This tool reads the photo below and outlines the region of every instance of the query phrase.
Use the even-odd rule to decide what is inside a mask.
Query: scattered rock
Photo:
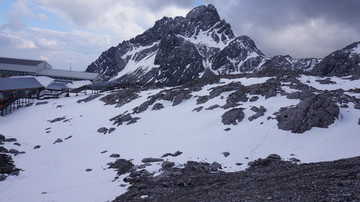
[[[251,108],[252,112],[253,111],[257,113],[253,115],[248,118],[249,121],[253,121],[253,120],[265,115],[265,113],[267,110],[265,107],[261,106],[260,107],[260,108],[254,106],[254,107]]]
[[[196,104],[201,104],[205,103],[209,100],[209,96],[199,96],[196,101],[198,103]]]
[[[93,171],[91,170],[93,169],[88,168],[84,171],[89,172]]]
[[[354,106],[355,109],[360,109],[360,103],[356,103]]]
[[[127,173],[131,171],[131,168],[132,170],[134,166],[131,161],[130,161],[123,159],[117,159],[115,162],[111,163],[110,162],[109,168],[116,169],[119,176],[123,174]]]
[[[198,112],[199,112],[205,107],[201,106],[199,107],[198,107],[192,110]]]
[[[358,124],[359,126],[360,124],[360,119],[359,117]]]
[[[243,165],[243,163],[235,163],[235,165],[239,166]]]
[[[159,103],[158,103],[154,104],[154,106],[152,108],[153,111],[157,111],[162,109],[163,108],[164,108],[163,104]]]
[[[128,125],[130,125],[136,123],[139,119],[140,121],[140,117],[135,117],[131,119],[127,124]]]
[[[235,108],[225,112],[222,116],[222,123],[225,125],[229,125],[231,124],[236,125],[237,123],[242,121],[245,115],[243,111],[243,108]]]
[[[52,144],[61,143],[64,141],[60,138],[59,138]]]
[[[258,100],[259,98],[259,96],[252,96],[249,101],[252,102],[254,102]]]
[[[0,174],[0,181],[5,181],[7,178],[7,176],[3,174]]]
[[[66,119],[65,115],[64,117],[59,117],[52,120],[48,120],[48,122],[53,123],[61,121],[65,121]]]
[[[67,140],[73,137],[71,135],[65,138],[65,140]]]
[[[10,154],[14,154],[15,155],[19,154],[19,151],[15,149],[10,149],[9,152]]]
[[[164,161],[161,166],[163,169],[170,168],[176,165],[174,164],[176,163],[168,161]]]
[[[0,146],[0,153],[9,153],[9,151],[4,147]]]
[[[113,158],[119,158],[120,156],[120,154],[111,154],[110,157]]]
[[[232,129],[230,128],[225,128],[224,131],[230,131]]]
[[[5,140],[6,139],[4,135],[0,134],[0,142]]]
[[[300,99],[301,93],[302,92],[297,92],[299,91],[295,92],[294,92],[287,94],[286,98],[291,99]]]
[[[211,165],[211,171],[217,171],[222,168],[221,164],[217,162],[214,161]]]
[[[161,158],[164,158],[169,156],[176,157],[182,154],[184,152],[177,151],[176,152],[172,154],[173,153],[167,153],[161,156]]]
[[[40,145],[36,145],[33,149],[38,149],[42,147]]]
[[[103,154],[107,152],[107,150],[105,150],[100,153]]]
[[[223,153],[224,157],[228,157],[230,154],[230,152],[223,152],[222,155]]]
[[[15,138],[8,138],[3,141],[5,142],[16,142],[18,140]]]
[[[153,158],[149,157],[151,158],[146,158],[142,159],[142,162],[145,163],[160,162],[165,161],[163,159],[159,158]]]
[[[212,110],[216,108],[220,107],[220,105],[216,104],[211,106],[207,108],[205,109],[207,110]]]
[[[98,129],[97,132],[100,133],[106,134],[108,132],[108,128],[104,127],[102,127]]]
[[[17,142],[13,144],[16,146],[21,146],[21,144]]]
[[[110,129],[109,127],[108,133],[110,134],[117,129],[113,127],[111,127]]]
[[[336,84],[336,82],[331,80],[331,78],[327,78],[322,80],[318,79],[320,80],[314,80],[317,82],[321,84]]]

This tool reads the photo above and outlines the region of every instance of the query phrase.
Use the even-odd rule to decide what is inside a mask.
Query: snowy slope
[[[163,158],[174,162],[179,166],[189,160],[221,163],[224,171],[235,171],[245,169],[249,161],[275,153],[286,159],[295,157],[304,162],[312,162],[332,160],[360,155],[358,147],[360,141],[358,121],[360,117],[360,110],[354,109],[354,103],[348,103],[348,108],[340,108],[340,117],[327,128],[314,128],[301,134],[297,134],[278,129],[276,120],[267,117],[275,117],[274,113],[278,112],[280,108],[298,104],[300,99],[287,99],[285,95],[278,94],[272,97],[259,96],[259,100],[253,101],[239,102],[244,109],[245,117],[238,125],[223,125],[221,117],[228,110],[220,107],[209,110],[205,109],[217,104],[223,106],[226,102],[226,98],[235,91],[226,91],[202,104],[197,104],[197,99],[201,96],[206,96],[217,87],[238,82],[245,86],[267,82],[271,77],[246,77],[231,79],[221,78],[219,83],[207,84],[198,91],[191,91],[192,97],[174,106],[172,101],[156,100],[165,107],[156,111],[152,110],[153,103],[142,113],[133,113],[132,116],[141,118],[135,123],[130,125],[124,124],[117,127],[110,119],[125,112],[132,113],[133,109],[147,101],[149,96],[157,95],[165,89],[142,90],[138,92],[138,98],[120,107],[113,105],[106,105],[99,99],[113,92],[106,92],[101,96],[91,101],[78,103],[78,100],[85,98],[89,95],[72,96],[48,101],[47,104],[35,105],[21,109],[5,117],[0,117],[0,134],[17,139],[21,146],[16,146],[8,142],[4,146],[9,149],[14,148],[25,153],[13,157],[17,167],[23,169],[19,176],[9,176],[6,181],[0,182],[1,201],[102,201],[113,200],[117,196],[126,191],[127,184],[122,181],[126,174],[115,180],[116,171],[108,168],[107,163],[115,161],[110,154],[120,154],[120,158],[129,159],[136,165],[142,165],[141,159],[148,157],[160,158],[165,153],[183,152],[180,156]],[[334,90],[340,88],[345,90],[354,89],[360,86],[360,80],[350,80],[343,78],[328,77],[337,84],[320,84],[317,80],[325,78],[305,76],[299,76],[298,80],[319,90]],[[255,113],[249,109],[254,106],[264,106],[267,110],[264,115],[252,121],[247,119]],[[280,89],[286,93],[296,92],[297,90],[289,87],[290,82],[283,82]],[[96,131],[101,127],[116,128],[112,133],[105,135]],[[161,163],[153,163],[147,170],[157,172],[161,172]],[[360,93],[353,91],[344,93],[360,100]],[[65,117],[63,121],[49,122],[60,117]],[[199,112],[193,110],[201,106],[205,107]],[[54,144],[59,137],[64,142]],[[222,152],[230,152],[229,156],[225,157]],[[33,149],[37,145],[41,145],[40,149]],[[239,167],[236,163],[243,163]],[[85,169],[92,169],[89,173]]]

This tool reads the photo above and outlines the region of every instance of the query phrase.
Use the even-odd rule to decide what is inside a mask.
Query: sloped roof
[[[98,73],[94,73],[75,71],[60,70],[52,69],[43,69],[38,72],[38,75],[40,75],[52,77],[65,78],[69,78],[87,80],[92,80],[96,79],[99,75]]]
[[[0,78],[0,91],[9,91],[23,89],[32,89],[45,88],[33,77],[26,77],[22,78]]]
[[[34,60],[20,59],[10,58],[6,58],[0,57],[0,63],[9,64],[25,65],[28,66],[36,66],[45,61]]]

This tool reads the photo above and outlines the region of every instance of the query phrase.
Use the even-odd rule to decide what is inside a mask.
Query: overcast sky
[[[154,25],[155,21],[165,16],[173,17],[178,16],[184,16],[193,8],[202,4],[213,3],[218,10],[220,17],[230,23],[236,36],[247,35],[253,39],[260,50],[269,57],[281,54],[288,54],[295,58],[312,57],[323,57],[332,52],[356,41],[360,41],[360,0],[354,0],[90,0],[0,0],[0,57],[10,57],[46,60],[55,68],[62,69],[85,70],[90,63],[97,59],[100,54],[112,46],[136,36]]]

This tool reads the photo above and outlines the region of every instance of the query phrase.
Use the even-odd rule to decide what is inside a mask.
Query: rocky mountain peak
[[[186,16],[187,19],[199,21],[208,23],[209,24],[214,24],[219,21],[220,21],[220,17],[215,7],[211,4],[210,4],[207,6],[203,5],[195,8],[189,12]]]

